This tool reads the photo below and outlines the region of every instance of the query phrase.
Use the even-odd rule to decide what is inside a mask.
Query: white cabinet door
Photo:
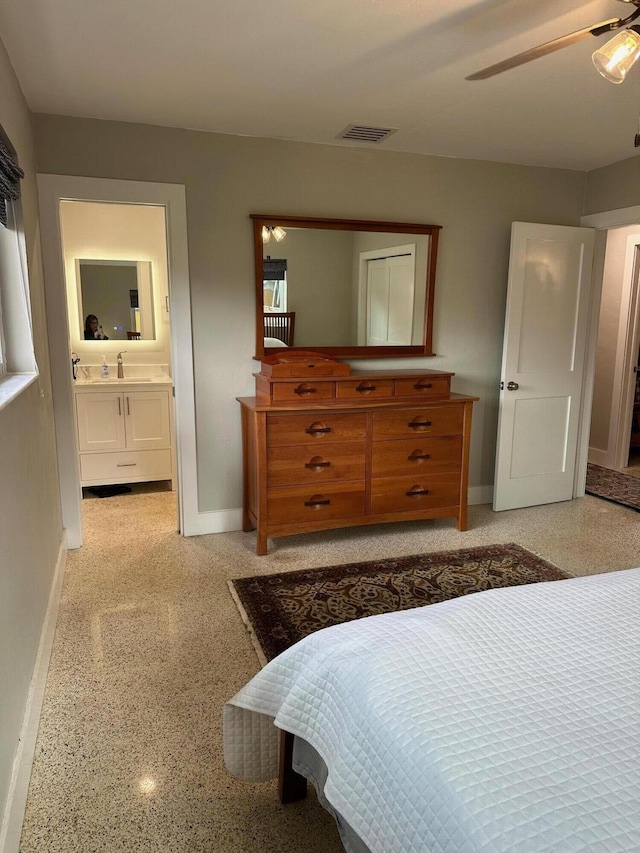
[[[101,392],[76,394],[79,451],[93,451],[117,450],[126,448],[125,426],[123,407],[123,394],[116,392]]]
[[[126,425],[126,448],[132,450],[141,450],[162,448],[170,446],[169,395],[167,391],[145,391],[135,392],[124,392],[124,410]]]
[[[494,511],[572,499],[583,380],[594,235],[593,229],[526,223],[513,223],[503,357],[494,494]]]

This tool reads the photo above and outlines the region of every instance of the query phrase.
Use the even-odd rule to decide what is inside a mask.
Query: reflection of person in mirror
[[[92,340],[96,339],[101,340],[108,340],[108,337],[104,333],[102,327],[99,323],[98,318],[92,314],[88,314],[85,320],[84,337],[85,340]]]

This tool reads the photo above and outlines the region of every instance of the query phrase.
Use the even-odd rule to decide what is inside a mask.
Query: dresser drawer
[[[290,486],[270,487],[267,492],[267,509],[268,521],[270,525],[307,522],[313,524],[329,519],[357,517],[364,515],[365,494],[363,480],[346,483],[327,483],[314,489],[309,486]]]
[[[425,472],[423,476],[418,475],[392,478],[374,479],[371,484],[371,510],[372,514],[398,513],[457,506],[460,500],[460,473],[432,474]]]
[[[108,480],[117,480],[121,482],[136,481],[143,479],[171,479],[172,475],[171,464],[171,450],[167,448],[158,450],[130,451],[80,454],[81,481]]]
[[[373,440],[379,440],[397,438],[407,438],[411,436],[455,435],[462,433],[463,423],[463,407],[457,406],[436,406],[424,408],[410,408],[398,410],[380,412],[374,413]]]
[[[393,380],[389,379],[374,379],[339,380],[336,385],[336,397],[339,399],[367,400],[376,399],[388,399],[392,397],[393,393]]]
[[[308,412],[304,414],[267,414],[267,444],[271,447],[287,445],[313,445],[319,448],[325,444],[336,442],[364,440],[366,429],[366,415],[362,413],[349,414]]]
[[[402,440],[374,442],[372,454],[372,478],[409,475],[422,477],[427,474],[459,471],[462,457],[462,436],[442,436],[444,437],[406,439]]]
[[[267,486],[320,483],[341,480],[363,480],[365,473],[365,458],[364,445],[362,441],[345,443],[330,443],[322,447],[304,446],[293,446],[272,447],[267,450]]]
[[[395,397],[430,398],[436,397],[449,396],[450,392],[450,377],[431,377],[426,376],[420,377],[404,378],[395,380]]]
[[[324,381],[316,382],[312,381],[303,381],[296,383],[273,383],[272,389],[273,399],[274,402],[281,402],[314,403],[319,400],[335,399],[335,382],[331,381]]]

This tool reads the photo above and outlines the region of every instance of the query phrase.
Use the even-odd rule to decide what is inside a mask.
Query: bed
[[[273,347],[285,347],[288,345],[284,341],[275,337],[264,337],[264,348]]]
[[[417,609],[365,618],[315,632],[271,661],[224,706],[224,759],[231,774],[257,782],[277,775],[280,731],[285,732],[285,745],[294,737],[293,770],[318,786],[320,801],[335,815],[345,848],[350,853],[578,853],[637,853],[640,849],[640,568],[598,575],[482,592]]]

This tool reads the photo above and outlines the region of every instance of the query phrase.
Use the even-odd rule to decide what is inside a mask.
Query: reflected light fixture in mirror
[[[262,231],[262,239],[263,243],[268,243],[273,235],[276,242],[280,242],[286,237],[286,231],[279,226],[263,226]]]
[[[313,350],[339,357],[367,358],[432,356],[433,312],[437,249],[440,225],[257,214],[250,214],[253,221],[256,313],[256,358],[278,353]],[[275,335],[278,313],[295,328],[295,344],[286,347],[285,335]],[[285,241],[277,241],[276,230],[287,236]]]

